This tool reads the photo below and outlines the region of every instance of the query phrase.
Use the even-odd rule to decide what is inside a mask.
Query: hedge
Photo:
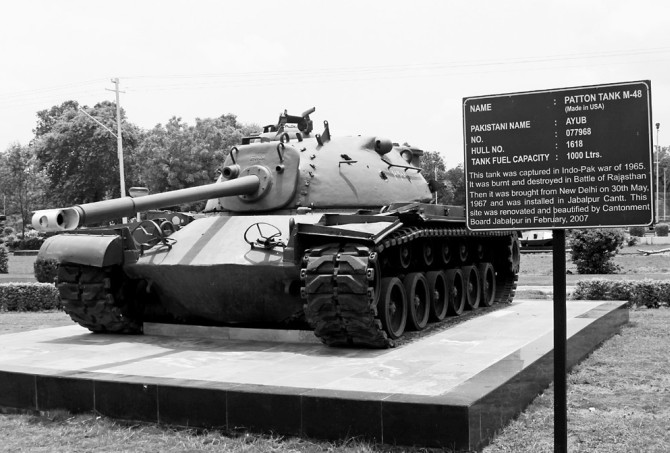
[[[647,279],[641,280],[624,280],[593,279],[578,281],[572,297],[577,300],[625,300],[629,301],[629,306],[645,306],[651,308],[657,308],[663,305],[670,305],[670,281],[656,280]]]
[[[7,248],[2,244],[0,244],[0,273],[8,273],[8,259],[9,253]]]
[[[6,283],[0,285],[0,311],[38,311],[56,309],[62,309],[58,291],[53,284],[45,283]]]

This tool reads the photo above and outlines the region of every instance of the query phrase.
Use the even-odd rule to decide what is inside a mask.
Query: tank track
[[[339,244],[331,243],[305,250],[301,271],[301,295],[306,301],[304,308],[306,318],[314,329],[314,333],[326,344],[332,346],[365,346],[375,348],[386,348],[395,346],[395,342],[384,331],[376,306],[383,272],[388,270],[387,260],[380,260],[380,256],[388,255],[396,247],[423,238],[443,239],[448,238],[468,239],[480,237],[486,240],[496,239],[496,252],[492,258],[496,272],[495,303],[508,303],[513,299],[517,283],[519,267],[518,239],[516,234],[501,232],[474,233],[462,228],[429,228],[405,227],[397,231],[377,245],[350,243]]]
[[[305,254],[301,271],[302,295],[307,301],[304,309],[307,320],[314,328],[315,334],[326,344],[332,346],[342,346],[354,344],[380,348],[391,347],[393,343],[387,336],[378,317],[375,299],[375,282],[379,280],[377,275],[376,254],[367,247],[354,244],[340,246],[331,244],[312,249]]]
[[[64,310],[74,321],[95,333],[122,333],[133,334],[142,332],[142,325],[137,315],[126,302],[128,298],[128,286],[123,284],[122,271],[118,266],[103,268],[68,263],[59,265],[57,279],[57,284]]]

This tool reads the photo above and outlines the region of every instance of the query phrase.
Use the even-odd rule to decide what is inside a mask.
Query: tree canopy
[[[38,170],[31,148],[17,143],[9,146],[6,151],[0,154],[0,191],[3,195],[3,207],[8,208],[7,213],[12,213],[21,217],[21,228],[23,233],[26,225],[30,223],[31,211],[42,202],[45,195],[44,187],[47,179]]]
[[[138,183],[149,188],[152,193],[174,190],[214,182],[217,175],[217,170],[222,164],[231,147],[240,143],[242,137],[256,131],[256,127],[240,125],[234,115],[227,114],[216,118],[196,119],[196,125],[190,126],[177,117],[171,118],[164,126],[159,124],[147,133],[138,149],[134,164],[139,167],[135,169],[139,177]]]
[[[437,152],[432,152],[428,151],[423,153],[422,160],[421,159],[424,177],[428,180],[433,180],[437,181],[439,188],[437,191],[437,198],[438,204],[453,205],[465,205],[465,189],[463,168],[461,164],[454,168],[447,170],[442,156]]]
[[[10,208],[15,212],[92,202],[118,197],[120,192],[116,131],[116,104],[105,100],[91,107],[81,107],[78,102],[70,100],[37,112],[37,121],[33,138],[28,146],[13,145],[0,155],[0,189],[10,202]],[[159,124],[149,131],[142,130],[127,120],[122,109],[121,122],[126,187],[144,186],[154,193],[201,185],[215,181],[218,170],[232,146],[239,144],[243,136],[259,132],[259,126],[239,123],[235,115],[225,114],[215,118],[196,119],[195,124],[191,126],[175,116],[164,125]]]
[[[119,167],[116,138],[108,131],[91,119],[88,114],[114,131],[116,119],[116,104],[107,101],[96,104],[93,108],[84,108],[88,115],[80,111],[76,102],[68,101],[60,106],[38,113],[39,121],[32,147],[40,169],[44,170],[47,178],[51,201],[61,205],[92,202],[119,196]],[[122,131],[124,155],[131,156],[141,138],[141,133],[137,127],[124,121],[122,114]]]

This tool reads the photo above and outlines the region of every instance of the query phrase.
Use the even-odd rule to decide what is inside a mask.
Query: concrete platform
[[[92,334],[77,325],[0,336],[0,406],[33,410],[97,411],[110,417],[178,425],[252,430],[330,439],[358,436],[389,444],[476,449],[487,443],[495,432],[528,405],[552,381],[552,301],[520,301],[392,350],[333,349],[305,340],[301,334],[282,342],[235,339],[176,338],[163,335],[121,336]],[[625,302],[568,302],[568,367],[573,366],[629,320]]]

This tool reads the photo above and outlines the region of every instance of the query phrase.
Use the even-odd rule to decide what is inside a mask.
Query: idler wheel
[[[427,280],[423,273],[415,272],[406,275],[403,282],[409,304],[407,323],[409,329],[419,331],[424,329],[427,325],[430,313],[430,303],[431,299],[429,291],[429,285]]]
[[[462,270],[464,279],[466,300],[465,308],[471,310],[478,308],[481,298],[481,283],[478,268],[472,265],[464,266]]]
[[[382,279],[380,297],[378,303],[378,309],[379,317],[388,336],[392,339],[398,339],[404,332],[407,319],[407,302],[404,288],[402,283],[398,277],[387,277]]]
[[[442,271],[431,271],[426,273],[426,278],[428,282],[429,292],[431,294],[430,315],[430,319],[434,321],[441,321],[446,317],[448,308],[446,274]]]
[[[448,314],[457,316],[463,313],[465,302],[465,292],[463,275],[460,269],[450,269],[446,271],[447,292],[448,300]]]
[[[480,306],[489,307],[495,302],[496,284],[495,272],[492,263],[480,263],[478,268],[481,284],[481,297]]]

